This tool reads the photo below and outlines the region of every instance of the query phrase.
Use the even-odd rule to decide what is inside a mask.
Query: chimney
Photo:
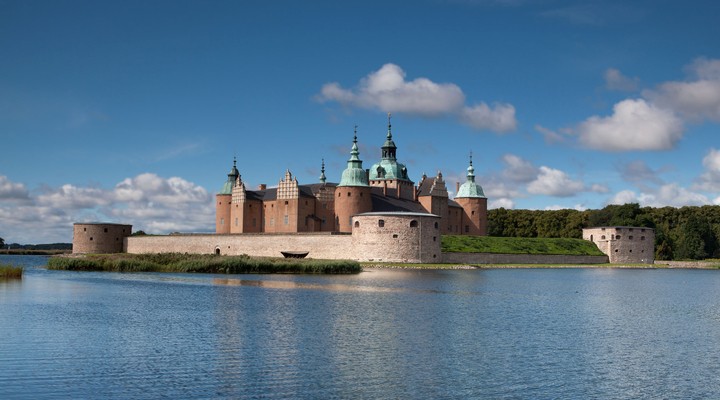
[[[258,190],[265,190],[267,189],[267,185],[265,184],[261,184],[258,186]]]
[[[455,195],[456,193],[456,196],[459,191],[460,186],[460,182],[458,182],[460,181],[456,182],[456,190]]]

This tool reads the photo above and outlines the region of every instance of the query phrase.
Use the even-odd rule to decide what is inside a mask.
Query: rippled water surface
[[[397,398],[660,399],[717,398],[720,388],[720,271],[664,270],[557,269],[422,271],[371,271],[351,276],[149,274],[82,273],[44,270],[44,257],[0,256],[0,262],[26,265],[23,280],[0,281],[0,399],[87,398],[370,398]]]

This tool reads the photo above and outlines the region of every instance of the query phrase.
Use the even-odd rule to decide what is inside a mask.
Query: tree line
[[[621,205],[609,205],[601,209],[580,211],[567,209],[559,210],[520,210],[500,208],[488,211],[488,232],[489,236],[516,237],[582,238],[582,229],[590,227],[611,226],[630,226],[654,228],[656,237],[655,245],[656,259],[663,260],[694,260],[710,258],[720,258],[720,206],[688,206],[679,208],[671,207],[654,208],[650,207],[641,207],[636,203]]]

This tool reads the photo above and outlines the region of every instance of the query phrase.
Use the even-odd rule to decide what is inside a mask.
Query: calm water
[[[0,261],[27,264],[24,280],[0,283],[0,399],[85,398],[356,398],[609,399],[687,399],[720,397],[720,271],[563,269],[456,271],[373,271],[354,276],[298,276],[77,273],[42,269],[45,257],[0,256]]]

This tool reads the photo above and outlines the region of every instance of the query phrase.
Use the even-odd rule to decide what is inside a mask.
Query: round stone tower
[[[347,163],[347,167],[342,174],[341,180],[335,190],[335,204],[336,226],[337,231],[342,232],[352,232],[352,217],[355,215],[372,211],[371,189],[368,183],[367,173],[362,166],[362,162],[359,158],[359,153],[357,143],[357,132],[355,131],[351,152],[351,156]]]
[[[75,223],[73,227],[73,253],[77,253],[84,254],[88,253],[93,254],[99,254],[118,253],[123,252],[123,246],[124,238],[131,235],[132,225],[109,223]]]
[[[483,236],[487,235],[487,199],[483,191],[482,187],[475,182],[474,168],[472,164],[472,156],[471,154],[469,165],[467,169],[467,180],[459,187],[454,200],[464,209],[461,225],[461,234]]]

